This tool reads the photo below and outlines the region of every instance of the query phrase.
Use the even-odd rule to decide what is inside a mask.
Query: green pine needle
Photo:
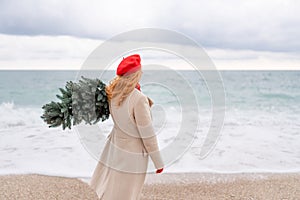
[[[49,126],[49,128],[54,127],[62,126],[62,129],[68,128],[71,129],[71,127],[81,123],[83,120],[87,124],[95,124],[100,121],[103,121],[109,118],[110,113],[109,110],[109,106],[107,96],[105,90],[105,84],[101,80],[97,79],[91,79],[81,76],[82,80],[77,83],[70,81],[65,84],[65,89],[59,88],[61,95],[55,95],[59,100],[59,102],[52,101],[49,103],[42,106],[44,112],[41,117]]]

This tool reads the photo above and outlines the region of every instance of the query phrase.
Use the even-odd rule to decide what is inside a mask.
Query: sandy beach
[[[293,200],[300,199],[300,173],[245,173],[229,174],[207,173],[166,173],[164,174],[147,174],[146,181],[142,193],[141,200],[160,199],[222,199],[261,199],[265,200],[270,199],[289,199]],[[20,200],[31,199],[87,199],[92,200],[97,198],[96,194],[91,190],[87,184],[88,179],[58,177],[35,174],[28,174],[24,175],[10,175],[0,176],[0,199],[16,199]]]

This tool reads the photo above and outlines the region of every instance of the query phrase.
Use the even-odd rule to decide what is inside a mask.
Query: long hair
[[[125,76],[120,76],[118,75],[110,81],[109,85],[106,86],[105,90],[109,101],[111,101],[112,98],[118,98],[117,105],[120,106],[125,99],[135,87],[139,81],[141,77],[142,73],[141,69],[140,69],[135,72]]]

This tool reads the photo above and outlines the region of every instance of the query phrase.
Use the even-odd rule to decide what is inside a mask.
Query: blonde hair
[[[109,85],[106,86],[105,90],[109,101],[111,101],[112,98],[118,97],[117,105],[120,106],[125,99],[129,94],[135,87],[141,78],[142,72],[140,68],[139,70],[135,72],[125,76],[120,76],[118,75],[110,81]]]

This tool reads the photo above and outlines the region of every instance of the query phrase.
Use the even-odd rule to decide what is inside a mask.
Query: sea
[[[141,91],[153,100],[152,117],[155,130],[160,130],[157,137],[160,149],[166,148],[175,141],[181,126],[192,127],[197,122],[196,130],[188,134],[193,136],[184,150],[165,167],[164,173],[203,172],[228,173],[253,172],[300,172],[300,71],[266,71],[260,70],[218,71],[219,80],[208,80],[196,70],[162,71],[151,70],[144,71],[141,81]],[[68,80],[77,81],[83,73],[75,70],[0,70],[0,175],[34,173],[67,177],[90,178],[95,168],[103,146],[104,138],[109,134],[113,124],[111,117],[103,122],[98,122],[95,126],[100,128],[91,133],[89,143],[84,141],[76,127],[63,130],[62,127],[50,128],[40,117],[43,113],[42,105],[58,100],[55,95],[60,93],[59,88],[63,88]],[[222,85],[223,96],[217,98],[224,98],[224,117],[218,135],[208,155],[200,156],[201,149],[212,123],[213,102],[212,89],[208,86],[214,81],[221,81]],[[103,72],[98,71],[84,73],[86,78],[98,78],[107,84],[115,75],[114,71]],[[183,124],[183,112],[196,113],[196,115],[186,115]],[[103,137],[92,137],[93,134],[105,136]],[[95,152],[91,146],[95,146],[99,149]],[[181,144],[187,144],[185,140]]]

